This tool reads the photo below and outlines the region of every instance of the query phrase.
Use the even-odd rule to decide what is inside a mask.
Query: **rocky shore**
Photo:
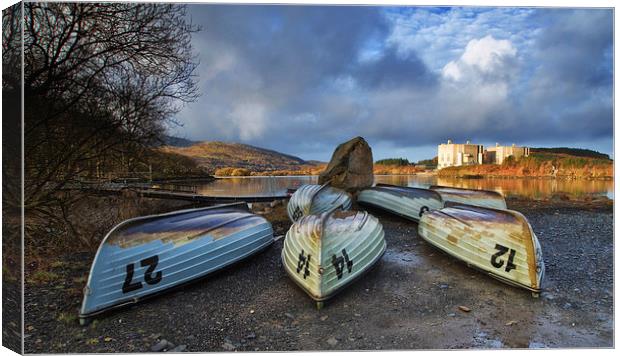
[[[27,270],[25,296],[25,352],[30,353],[69,352],[230,351],[315,350],[396,350],[409,349],[613,347],[613,204],[607,200],[585,202],[509,200],[508,207],[525,213],[542,245],[546,267],[544,291],[539,298],[533,298],[529,292],[505,285],[470,268],[429,245],[418,236],[416,223],[378,211],[372,211],[384,225],[388,248],[380,263],[369,273],[333,299],[321,311],[286,275],[280,263],[281,240],[264,252],[211,277],[136,305],[103,316],[87,326],[80,326],[77,319],[82,293],[94,251],[64,255],[51,262],[48,278],[37,278]],[[265,207],[267,217],[273,224],[276,235],[284,235],[290,225],[282,205],[272,208]]]

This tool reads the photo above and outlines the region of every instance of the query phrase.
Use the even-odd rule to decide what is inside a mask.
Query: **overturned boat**
[[[527,289],[537,294],[540,291],[545,269],[540,244],[530,225],[524,216],[517,211],[495,209],[462,205],[455,205],[445,208],[425,213],[420,220],[418,230],[419,235],[428,242],[449,254],[486,273],[506,283]]]
[[[364,205],[376,207],[418,222],[420,218],[426,211],[440,209],[449,204],[457,203],[502,209],[506,209],[506,204],[504,199],[501,194],[491,191],[466,189],[437,186],[433,186],[429,189],[408,187],[385,184],[378,184],[373,187],[361,191],[357,198],[358,202]]]
[[[88,318],[111,309],[134,303],[140,300],[207,275],[255,254],[271,245],[274,239],[271,224],[263,217],[250,213],[246,203],[237,203],[196,209],[183,210],[162,214],[129,219],[115,226],[105,237],[99,247],[90,271],[79,316],[82,324],[86,323]]]
[[[291,221],[296,222],[302,217],[307,215],[320,214],[340,206],[345,210],[351,209],[351,196],[343,190],[329,186],[327,183],[323,185],[317,185],[311,184],[302,186],[295,191],[288,202],[287,211],[289,217]]]
[[[364,190],[360,192],[357,198],[357,202],[363,205],[371,206],[388,211],[412,220],[418,221],[424,212],[441,208],[445,205],[440,194],[434,191],[427,189],[398,186],[383,184],[378,184],[375,186]]]
[[[303,217],[291,226],[286,236],[281,256],[285,271],[309,296],[317,302],[317,307],[321,308],[324,301],[340,291],[371,268],[381,257],[385,251],[386,245],[383,228],[377,218],[363,211],[344,211],[339,209],[317,215],[310,215]]]
[[[498,192],[486,190],[478,190],[452,187],[432,185],[429,189],[439,193],[442,197],[444,201],[449,202],[498,209],[507,209],[507,206],[504,197]]]

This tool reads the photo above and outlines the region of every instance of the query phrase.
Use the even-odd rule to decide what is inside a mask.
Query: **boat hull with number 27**
[[[115,227],[105,236],[96,254],[84,292],[84,298],[80,313],[80,321],[84,323],[93,316],[111,309],[136,302],[142,299],[205,276],[252,255],[271,245],[274,239],[271,224],[264,218],[249,212],[246,203],[237,203],[204,208],[184,210],[126,220]]]

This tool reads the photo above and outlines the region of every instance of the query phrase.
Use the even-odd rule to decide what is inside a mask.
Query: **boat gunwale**
[[[500,198],[505,201],[505,200],[504,196],[500,193],[496,191],[492,190],[480,189],[473,189],[457,187],[453,187],[440,185],[432,185],[427,189],[432,190],[437,192],[437,189],[451,189],[463,191],[479,192],[483,192],[492,195],[496,196]],[[449,194],[449,191],[445,193]]]
[[[369,207],[386,212],[389,214],[392,214],[407,220],[415,223],[419,223],[420,216],[418,219],[390,209],[386,209],[386,208],[370,202],[357,200],[358,204]]]
[[[123,221],[114,226],[103,238],[98,247],[89,270],[89,274],[85,288],[87,288],[90,284],[93,270],[103,246],[105,245],[109,237],[123,226],[143,220],[151,220],[160,217],[166,217],[201,211],[214,210],[221,208],[233,208],[238,207],[252,214],[246,202],[240,202],[239,203],[235,203],[188,209],[178,210],[159,214],[155,214],[131,218]],[[265,217],[259,216],[265,220]],[[245,209],[241,208],[245,205]],[[85,297],[86,293],[84,293]]]
[[[362,192],[365,190],[372,190],[384,192],[389,193],[396,195],[397,192],[386,190],[380,188],[396,188],[406,190],[413,192],[417,191],[427,193],[435,196],[444,206],[445,202],[443,198],[440,193],[431,189],[416,187],[402,186],[384,183],[377,183],[376,185],[366,189],[362,190]],[[398,196],[407,196],[404,194],[399,192]]]

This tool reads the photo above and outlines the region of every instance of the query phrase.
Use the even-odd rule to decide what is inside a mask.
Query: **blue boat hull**
[[[271,224],[263,218],[239,208],[245,204],[234,204],[223,206],[188,210],[128,220],[120,224],[110,231],[101,244],[93,263],[87,284],[84,291],[84,298],[79,318],[84,319],[116,307],[137,302],[141,299],[208,275],[257,253],[273,243],[273,232]]]

